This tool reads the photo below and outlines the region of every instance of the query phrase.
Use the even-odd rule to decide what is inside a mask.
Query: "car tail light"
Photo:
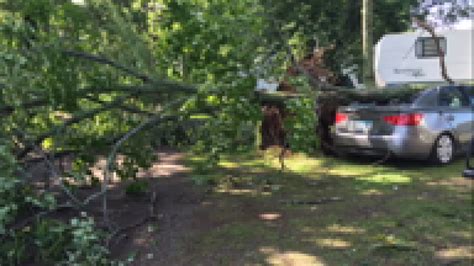
[[[336,114],[335,121],[336,124],[343,122],[347,120],[348,120],[348,115],[346,114],[337,112]]]
[[[413,113],[409,114],[401,114],[397,115],[387,116],[384,117],[384,121],[388,123],[389,124],[397,126],[416,126],[420,125],[423,119],[423,114],[416,113]]]

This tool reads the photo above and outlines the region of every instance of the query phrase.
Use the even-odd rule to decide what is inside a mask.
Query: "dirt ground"
[[[109,242],[112,258],[135,265],[349,265],[472,265],[474,261],[474,230],[472,223],[474,216],[474,182],[459,176],[465,166],[461,160],[445,167],[426,166],[418,162],[388,162],[382,165],[373,165],[367,160],[350,160],[327,157],[311,157],[296,154],[287,159],[287,169],[283,172],[279,171],[279,163],[261,154],[235,154],[225,157],[216,169],[205,174],[195,170],[206,159],[168,149],[158,151],[158,161],[149,169],[140,173],[140,178],[148,183],[149,192],[139,197],[127,196],[125,192],[127,181],[112,183],[108,194],[109,214],[113,229],[127,228],[113,235]],[[101,201],[95,201],[88,207],[88,215],[94,216],[97,226],[103,226]],[[81,200],[98,191],[98,187],[83,187],[74,192]],[[192,179],[201,175],[214,181],[200,187]],[[59,213],[57,218],[65,221],[77,213],[65,211]],[[30,170],[39,173],[42,167]],[[100,162],[96,171],[100,174]],[[147,219],[152,213],[155,219]]]
[[[159,161],[149,170],[141,175],[143,179],[148,180],[151,190],[156,192],[155,212],[158,218],[142,224],[115,236],[111,242],[111,252],[112,258],[128,262],[132,265],[222,265],[232,261],[232,265],[241,265],[245,264],[247,257],[229,248],[223,247],[218,255],[212,252],[207,255],[205,249],[206,243],[200,243],[204,236],[230,224],[253,222],[264,222],[270,229],[284,230],[284,218],[277,223],[272,222],[275,215],[279,218],[280,214],[265,211],[270,207],[250,198],[229,197],[214,193],[210,187],[195,185],[189,176],[191,170],[183,165],[184,154],[170,150],[157,153]],[[125,196],[123,185],[111,190],[109,203],[111,207],[111,221],[118,221],[115,226],[119,228],[142,221],[149,214],[149,205],[148,196],[132,200]],[[258,250],[258,243],[248,245],[248,248]],[[219,261],[220,256],[225,256],[227,262]]]
[[[115,227],[119,228],[140,223],[140,224],[118,234],[110,241],[112,257],[124,261],[129,261],[133,265],[169,265],[171,261],[175,260],[183,255],[182,252],[188,233],[192,231],[196,219],[195,214],[201,208],[205,195],[205,191],[193,185],[192,181],[186,177],[188,170],[182,163],[184,154],[169,150],[157,153],[159,160],[148,171],[141,173],[142,179],[148,181],[149,191],[146,196],[135,198],[126,196],[123,184],[112,190],[110,203],[112,211],[111,220],[116,222]],[[154,213],[157,218],[141,223],[150,213],[150,195],[153,191],[156,195],[154,206]]]
[[[157,195],[155,208],[158,218],[115,237],[112,243],[112,257],[128,261],[133,265],[470,265],[474,262],[473,203],[473,182],[460,178],[463,162],[459,161],[450,166],[441,168],[420,165],[416,162],[389,163],[379,166],[371,166],[365,161],[348,161],[331,158],[314,158],[294,156],[288,160],[289,169],[282,174],[258,156],[224,159],[219,168],[209,174],[219,182],[212,187],[194,185],[190,178],[196,174],[183,165],[191,166],[184,154],[169,150],[159,153],[160,161],[144,175]],[[112,219],[120,222],[119,226],[135,223],[146,217],[148,210],[148,197],[132,200],[125,198],[119,187],[112,197],[113,212]]]

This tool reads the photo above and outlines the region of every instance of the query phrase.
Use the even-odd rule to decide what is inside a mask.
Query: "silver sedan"
[[[419,93],[408,102],[403,104],[384,106],[354,104],[349,106],[341,107],[337,110],[334,134],[334,142],[337,149],[343,152],[360,154],[375,155],[390,154],[400,158],[430,159],[439,164],[447,164],[451,162],[457,153],[466,152],[474,135],[474,86],[453,85],[451,86],[441,86],[425,90]]]

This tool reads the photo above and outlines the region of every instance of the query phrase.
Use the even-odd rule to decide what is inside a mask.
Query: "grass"
[[[229,155],[224,158],[217,169],[207,173],[199,173],[198,177],[213,181],[214,191],[209,197],[207,215],[216,221],[216,225],[193,236],[193,243],[202,243],[188,251],[200,262],[204,259],[197,254],[213,254],[206,257],[208,263],[226,265],[445,265],[472,265],[474,258],[473,230],[472,223],[474,217],[472,181],[462,179],[463,162],[459,161],[445,167],[425,166],[423,162],[391,162],[373,166],[369,160],[352,160],[321,157],[311,157],[301,154],[295,154],[286,159],[287,169],[281,173],[275,153],[270,152],[263,154],[248,153]],[[197,169],[202,162],[202,158],[189,156],[188,165]]]

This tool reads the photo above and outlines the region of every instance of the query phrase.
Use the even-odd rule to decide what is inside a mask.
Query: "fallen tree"
[[[312,99],[315,103],[316,108],[314,111],[317,118],[317,125],[315,125],[315,133],[320,139],[320,149],[324,152],[331,153],[333,141],[330,132],[330,128],[335,124],[335,114],[338,107],[354,103],[383,105],[401,103],[409,101],[421,89],[416,87],[406,87],[388,90],[372,89],[357,90],[351,88],[332,86],[328,86],[323,89]],[[306,94],[291,92],[278,92],[274,93],[262,92],[257,92],[257,96],[261,103],[264,117],[263,120],[261,134],[262,141],[261,146],[264,149],[274,145],[284,147],[286,142],[284,141],[285,129],[283,125],[283,121],[289,115],[285,108],[285,104],[288,100],[300,97],[310,97]]]

